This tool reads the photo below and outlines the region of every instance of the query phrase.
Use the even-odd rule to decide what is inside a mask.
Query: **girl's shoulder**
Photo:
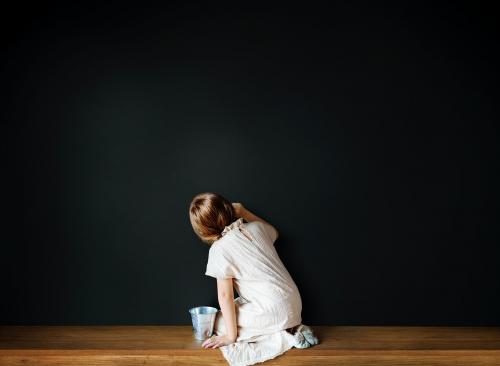
[[[229,247],[234,240],[233,235],[231,232],[227,233],[227,234],[215,241],[210,245],[209,252],[217,252],[224,251],[225,248]]]
[[[262,241],[268,243],[273,244],[277,237],[275,230],[273,227],[267,224],[260,221],[251,221],[246,224],[248,229]]]

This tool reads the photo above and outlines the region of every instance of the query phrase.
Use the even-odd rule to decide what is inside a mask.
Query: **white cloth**
[[[276,357],[294,346],[296,342],[295,337],[284,329],[301,324],[302,303],[298,288],[279,257],[274,246],[278,234],[273,227],[259,221],[245,223],[241,217],[224,228],[222,237],[211,245],[205,274],[217,278],[233,278],[234,288],[239,296],[234,300],[238,335],[235,343],[225,346],[219,347],[230,366],[243,366],[250,365]],[[217,314],[214,329],[216,336],[226,332],[221,310]],[[251,240],[246,235],[250,236]]]

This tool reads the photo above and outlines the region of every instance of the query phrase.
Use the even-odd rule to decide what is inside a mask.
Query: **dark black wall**
[[[1,284],[0,321],[7,324],[191,324],[187,309],[200,304],[217,305],[215,280],[204,275],[208,249],[192,232],[187,211],[191,198],[199,192],[214,191],[241,203],[279,228],[278,252],[302,292],[304,324],[350,324],[479,325],[500,324],[498,127],[498,26],[493,9],[450,2],[428,7],[413,5],[341,3],[330,8],[218,8],[182,5],[130,7],[125,5],[43,6],[10,9],[4,13],[2,71],[2,149],[5,160],[2,187]]]

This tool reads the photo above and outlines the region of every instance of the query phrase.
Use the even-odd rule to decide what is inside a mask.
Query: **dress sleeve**
[[[235,278],[235,268],[233,263],[228,255],[218,248],[211,248],[209,251],[208,261],[207,263],[205,275],[207,275],[219,279]]]
[[[274,227],[268,224],[258,221],[257,222],[265,238],[273,245],[277,238],[277,232]]]

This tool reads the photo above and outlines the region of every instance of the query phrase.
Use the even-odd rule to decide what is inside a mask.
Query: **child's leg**
[[[290,328],[288,328],[285,330],[291,334],[295,334],[295,333],[300,325],[301,324],[299,324],[295,326]]]
[[[223,317],[222,312],[221,310],[218,310],[215,321],[214,326],[214,331],[213,333],[218,336],[225,334],[225,330],[226,331]]]
[[[222,312],[221,310],[218,310],[215,321],[214,327],[214,331],[213,333],[218,336],[220,335],[224,335],[226,333],[226,329]],[[239,322],[239,307],[242,303],[246,303],[245,302],[242,297],[238,297],[234,299],[236,316],[237,324],[239,325],[238,320]]]

